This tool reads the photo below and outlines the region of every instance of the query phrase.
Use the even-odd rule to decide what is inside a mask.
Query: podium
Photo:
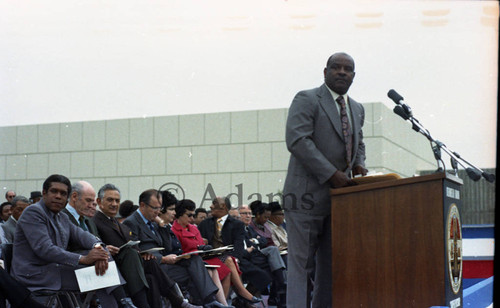
[[[460,187],[463,183],[461,179],[445,173],[436,173],[431,175],[370,183],[331,190],[332,254],[332,297],[333,307],[381,307],[386,308],[446,306],[451,307],[462,307],[462,237],[460,215],[461,206],[460,195]]]

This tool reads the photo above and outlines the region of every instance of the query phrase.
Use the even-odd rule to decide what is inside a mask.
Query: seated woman
[[[173,195],[168,192],[164,195],[164,201],[163,205],[166,207],[162,207],[161,211],[157,219],[157,223],[162,227],[167,226],[171,226],[175,219],[176,213],[175,209],[177,204],[177,199]],[[226,306],[231,307],[227,303],[226,298],[224,295],[223,288],[220,281],[219,276],[216,270],[212,269],[207,269],[207,271],[212,280],[217,287],[218,291],[216,295],[216,300],[220,303]],[[182,250],[181,244],[180,244],[177,237],[175,233],[170,235],[177,238],[175,241],[179,244],[174,243],[171,245],[179,245],[178,249],[180,253],[187,252]]]
[[[258,200],[251,202],[250,204],[250,208],[254,217],[250,223],[250,227],[261,237],[267,241],[266,247],[269,246],[276,246],[272,238],[272,233],[269,227],[266,223],[269,219],[271,215],[271,211],[267,203],[264,203]]]
[[[189,252],[197,250],[205,245],[202,237],[197,227],[193,224],[194,220],[193,216],[196,208],[194,201],[185,199],[180,201],[176,207],[176,214],[177,220],[173,223],[172,230],[180,241],[184,252]],[[227,297],[229,293],[229,288],[232,283],[239,297],[251,303],[256,303],[260,301],[251,294],[244,286],[240,277],[241,273],[234,258],[230,256],[223,255],[223,256],[203,260],[208,264],[220,266],[217,269],[224,291],[224,296]]]

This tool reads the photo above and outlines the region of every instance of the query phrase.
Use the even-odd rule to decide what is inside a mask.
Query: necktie
[[[153,224],[152,225],[151,221],[148,221],[147,224],[152,232],[154,235],[155,233],[155,232]]]
[[[85,218],[82,216],[80,216],[79,219],[79,224],[80,228],[84,230],[84,231],[88,231],[88,229],[85,222]]]
[[[117,220],[115,219],[117,218],[112,217],[114,218],[110,218],[113,223],[114,226],[116,230],[120,231],[119,224]]]
[[[346,106],[343,96],[339,96],[336,101],[340,106],[340,114],[342,126],[342,133],[344,137],[345,146],[346,150],[346,162],[349,168],[351,164],[352,152],[352,135],[350,127],[347,113]]]
[[[218,218],[220,219],[217,219],[217,231],[220,233],[222,229],[222,218]]]

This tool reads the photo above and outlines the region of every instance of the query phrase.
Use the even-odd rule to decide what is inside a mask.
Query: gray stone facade
[[[108,181],[118,186],[122,192],[122,200],[129,199],[137,203],[140,192],[149,188],[158,188],[166,183],[177,183],[185,192],[186,197],[207,208],[212,194],[225,195],[232,193],[231,200],[235,203],[249,203],[260,196],[266,200],[281,191],[286,174],[289,155],[284,141],[287,109],[266,110],[124,119],[102,121],[47,124],[11,127],[0,127],[0,187],[3,192],[10,189],[15,190],[18,194],[29,195],[30,191],[40,190],[44,180],[49,174],[58,173],[68,176],[72,181],[83,179],[91,183],[97,189]],[[411,130],[410,125],[397,116],[382,103],[365,103],[366,115],[364,130],[368,169],[384,173],[395,172],[404,177],[414,176],[421,170],[433,169],[436,165],[428,142],[424,137]],[[176,185],[170,184],[168,188],[175,189]]]

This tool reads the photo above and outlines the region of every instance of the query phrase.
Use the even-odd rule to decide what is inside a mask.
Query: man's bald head
[[[70,196],[69,203],[75,209],[79,215],[84,216],[90,217],[94,216],[95,212],[95,198],[96,194],[94,189],[92,185],[85,181],[77,181],[72,186],[72,191]]]

